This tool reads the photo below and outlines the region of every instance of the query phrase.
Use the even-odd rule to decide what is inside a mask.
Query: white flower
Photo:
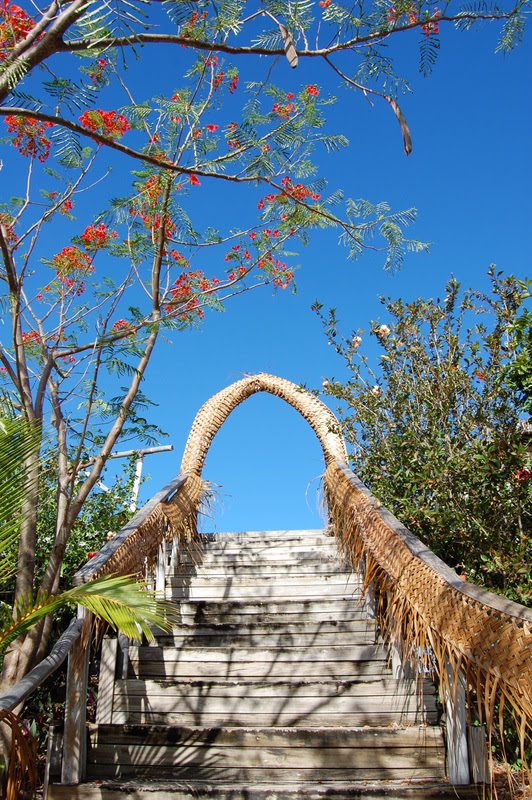
[[[324,380],[322,383],[322,387],[325,389],[327,389],[329,386],[330,385],[328,380]]]
[[[371,389],[371,393],[375,396],[378,397],[380,394],[380,388],[378,385],[374,385]]]
[[[361,337],[357,335],[353,337],[352,342],[354,348],[358,348],[362,341],[362,337]]]
[[[385,337],[387,337],[390,333],[390,328],[385,324],[381,324],[378,328],[376,332],[378,336]]]

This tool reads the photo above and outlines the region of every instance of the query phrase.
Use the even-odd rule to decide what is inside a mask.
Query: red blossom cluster
[[[189,38],[194,32],[194,27],[201,21],[205,20],[207,17],[207,13],[205,10],[200,16],[199,11],[195,10],[189,19],[182,28],[181,33],[182,38]]]
[[[316,201],[320,199],[321,195],[312,191],[302,183],[294,184],[287,175],[282,180],[283,191],[278,194],[269,194],[260,200],[257,207],[260,210],[264,209],[266,203],[270,205],[276,203],[285,204],[289,198],[299,201],[310,199]]]
[[[216,131],[219,129],[219,125],[215,124],[207,124],[205,127],[206,130],[211,133]]]
[[[35,331],[28,332],[22,332],[22,338],[23,344],[40,344],[41,340],[39,334]]]
[[[73,201],[70,199],[66,199],[59,207],[59,212],[63,215],[67,215],[72,211],[73,207]]]
[[[387,17],[387,21],[394,24],[398,22],[401,17],[406,14],[409,24],[412,25],[419,21],[418,10],[413,4],[406,11],[398,10],[392,5],[388,10]],[[427,21],[421,26],[425,36],[435,35],[439,35],[439,19],[441,12],[436,6],[433,10],[433,14],[431,19],[428,18],[428,12],[426,12]]]
[[[169,254],[170,256],[175,262],[178,266],[184,268],[189,266],[189,262],[184,255],[175,250],[171,250]]]
[[[434,8],[433,13],[433,20],[429,21],[422,25],[422,30],[425,36],[435,35],[439,35],[439,17],[441,16],[441,12],[438,8]]]
[[[211,290],[218,285],[219,281],[214,277],[210,282],[201,270],[191,271],[189,270],[182,273],[170,289],[170,301],[164,306],[164,310],[168,313],[176,316],[183,321],[194,318],[203,319],[204,315],[203,309],[199,307],[200,303],[198,293],[205,292]]]
[[[257,265],[257,268],[265,271],[272,280],[273,285],[282,289],[286,289],[294,279],[293,271],[288,269],[286,263],[282,263],[279,259],[275,259],[269,251],[260,259]]]
[[[132,328],[131,323],[124,319],[120,319],[116,321],[112,327],[112,331],[114,332],[118,332]]]
[[[76,246],[67,246],[54,256],[53,260],[53,264],[56,270],[57,277],[62,281],[72,275],[78,276],[82,274],[89,274],[93,272],[94,268],[90,256],[82,251]],[[66,288],[72,288],[73,284]]]
[[[163,191],[163,183],[160,175],[152,175],[147,179],[145,183],[140,189],[138,196],[129,209],[129,215],[139,217],[146,228],[151,230],[153,233],[161,228],[162,220],[161,215],[157,208],[161,200]],[[175,230],[175,225],[170,217],[167,213],[164,220],[164,230],[165,236],[172,236]]]
[[[14,218],[10,215],[6,213],[0,213],[0,224],[3,228],[4,235],[9,245],[16,245],[18,241],[18,238],[15,233],[14,228]]]
[[[130,124],[124,115],[119,114],[115,111],[110,111],[106,112],[100,109],[86,110],[79,118],[81,125],[88,130],[114,139],[119,138],[130,130]]]
[[[514,473],[514,477],[516,481],[521,482],[526,482],[532,478],[532,473],[528,468],[523,468]]]
[[[8,4],[7,0],[4,0],[0,7],[0,62],[5,60],[8,56],[9,52],[14,48],[17,43],[24,40],[33,28],[35,23],[22,8],[14,4]]]
[[[13,146],[15,146],[22,155],[32,158],[37,158],[42,164],[48,157],[50,152],[51,142],[45,134],[45,131],[53,127],[53,123],[45,121],[41,121],[31,117],[25,117],[6,115],[5,121],[9,133],[14,133]]]
[[[101,57],[97,59],[91,72],[89,72],[89,79],[94,83],[98,85],[104,82],[105,78],[105,71],[108,66],[108,63],[106,59]]]
[[[320,0],[319,4],[321,8],[328,8],[331,2],[331,0]]]
[[[104,247],[108,244],[110,240],[118,237],[117,231],[109,231],[106,225],[102,223],[98,225],[89,225],[80,237],[85,246],[88,250],[96,250]]]
[[[293,103],[290,102],[285,105],[275,103],[272,108],[272,113],[277,114],[280,118],[285,119],[289,117],[296,109]]]
[[[307,85],[306,89],[307,95],[317,97],[319,94],[319,89],[314,85]]]

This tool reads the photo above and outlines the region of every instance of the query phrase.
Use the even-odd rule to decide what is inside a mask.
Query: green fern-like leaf
[[[420,49],[420,62],[419,71],[426,77],[431,73],[438,57],[440,46],[440,41],[438,36],[432,35],[427,36],[423,36],[420,42],[419,51]]]
[[[58,126],[52,129],[50,137],[54,145],[57,159],[62,165],[68,168],[78,168],[82,163],[82,146],[79,137],[77,133],[68,129]]]
[[[523,14],[517,9],[505,23],[502,30],[500,39],[495,52],[509,53],[521,44],[524,34],[526,22]]]

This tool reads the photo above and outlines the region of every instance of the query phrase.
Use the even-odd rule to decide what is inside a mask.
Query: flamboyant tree
[[[415,217],[412,210],[392,214],[386,205],[347,200],[341,213],[342,193],[328,191],[314,164],[317,148],[331,151],[348,145],[345,135],[325,132],[326,112],[331,100],[305,73],[305,63],[319,62],[353,90],[388,104],[398,120],[407,156],[411,150],[410,132],[397,101],[403,82],[396,77],[385,47],[392,36],[419,40],[421,69],[427,73],[435,59],[444,25],[453,24],[466,28],[485,19],[501,21],[501,49],[510,50],[522,35],[524,0],[490,8],[464,8],[450,0],[437,9],[429,2],[361,2],[354,6],[323,0],[244,2],[237,0],[167,0],[159,4],[138,0],[54,0],[42,9],[29,1],[17,6],[3,0],[0,10],[0,120],[4,130],[4,162],[19,158],[0,200],[0,244],[6,320],[0,342],[0,358],[4,385],[27,420],[43,424],[43,447],[50,419],[57,467],[57,504],[54,538],[39,591],[55,593],[70,532],[119,437],[153,434],[139,413],[147,400],[140,386],[162,330],[183,328],[201,319],[207,307],[217,308],[230,296],[267,283],[285,289],[293,283],[293,264],[289,254],[294,238],[306,243],[311,229],[335,225],[353,257],[381,238],[387,268],[399,264],[405,250],[424,247],[404,238],[404,227]],[[29,477],[18,558],[16,596],[34,592],[40,461],[37,450],[28,460]],[[216,210],[207,204],[209,189],[219,183],[235,191],[259,186],[248,217],[236,220],[228,230],[216,229]],[[5,659],[4,681],[21,676],[47,645],[46,627],[32,629]],[[296,69],[290,88],[273,84],[273,68],[286,60]],[[109,180],[109,165],[120,172],[129,163],[130,182]]]

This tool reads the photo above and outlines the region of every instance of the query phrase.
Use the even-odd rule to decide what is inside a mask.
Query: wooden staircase
[[[76,786],[49,785],[48,798],[123,798],[263,800],[369,797],[379,798],[432,797],[456,794],[446,781],[444,744],[433,687],[425,680],[394,679],[385,648],[361,596],[359,580],[340,561],[334,539],[322,531],[204,534],[201,551],[169,564],[166,593],[180,604],[181,623],[170,634],[158,635],[156,645],[132,646],[116,653],[116,640],[106,640],[102,657],[97,724],[89,725],[86,782]]]

